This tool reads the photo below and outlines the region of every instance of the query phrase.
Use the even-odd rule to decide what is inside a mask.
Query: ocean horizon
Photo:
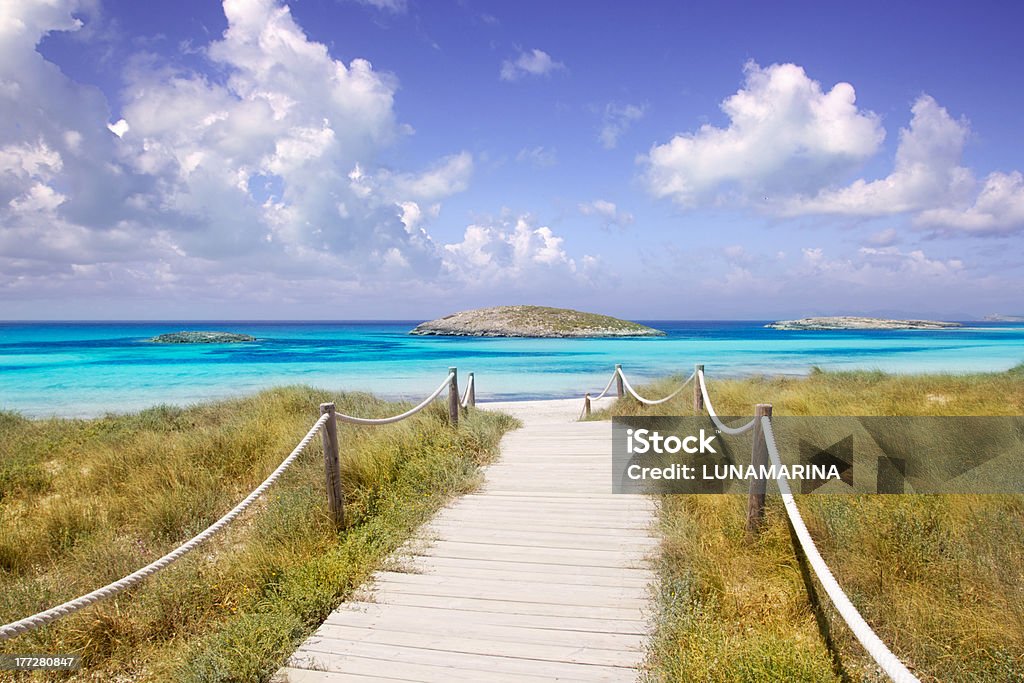
[[[779,331],[763,327],[771,320],[638,320],[666,332],[666,337],[559,339],[410,336],[407,332],[423,320],[359,320],[341,321],[173,320],[163,321],[0,321],[0,408],[30,417],[91,417],[110,412],[130,412],[161,404],[183,405],[250,394],[273,386],[307,384],[330,390],[369,391],[386,398],[416,399],[428,394],[443,380],[450,365],[458,367],[463,388],[467,372],[475,372],[479,401],[575,397],[602,390],[617,362],[636,383],[672,374],[688,374],[695,363],[705,363],[709,376],[804,375],[815,366],[831,370],[869,369],[897,373],[951,373],[1004,371],[1024,361],[1024,324],[962,321],[964,327],[942,330]],[[258,341],[239,344],[160,345],[145,342],[155,335],[187,329],[228,331],[253,335]]]

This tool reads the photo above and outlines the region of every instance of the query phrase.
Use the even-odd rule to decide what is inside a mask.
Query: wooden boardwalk
[[[649,630],[651,585],[655,578],[647,562],[656,550],[653,502],[643,497],[611,494],[611,440],[609,423],[575,423],[581,404],[580,400],[480,404],[520,416],[525,427],[503,437],[500,459],[486,470],[484,487],[448,506],[425,528],[407,556],[393,558],[389,571],[378,571],[364,599],[344,603],[301,645],[277,679],[294,683],[320,683],[348,681],[635,681]]]

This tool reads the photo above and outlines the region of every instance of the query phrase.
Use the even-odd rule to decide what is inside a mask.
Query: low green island
[[[565,338],[608,337],[650,337],[665,336],[665,332],[640,324],[604,315],[551,307],[522,305],[483,308],[463,311],[421,324],[409,332],[414,335],[497,337]]]
[[[220,343],[236,343],[257,341],[255,337],[249,335],[236,333],[213,331],[182,331],[173,333],[162,334],[147,340],[151,343],[164,344],[197,344]]]

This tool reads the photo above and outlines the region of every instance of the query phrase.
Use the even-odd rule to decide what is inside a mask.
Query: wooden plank
[[[440,636],[450,635],[463,636],[467,634],[492,641],[506,641],[518,643],[540,643],[636,652],[642,652],[649,637],[641,634],[595,632],[514,625],[495,625],[479,620],[461,618],[438,620],[436,615],[397,614],[391,609],[372,615],[362,612],[334,613],[321,628],[332,626],[369,631],[386,631],[398,634],[409,633],[428,633]],[[431,610],[420,610],[427,613]]]
[[[383,681],[401,681],[421,683],[445,683],[449,681],[461,683],[479,683],[488,679],[488,672],[475,669],[460,669],[447,666],[416,664],[388,661],[375,658],[346,655],[332,658],[330,663],[338,670],[326,671],[313,668],[286,667],[281,673],[287,677],[283,683],[346,683],[360,680],[359,676],[371,676],[376,673]],[[504,672],[501,678],[503,682],[514,683],[550,683],[550,677]],[[319,664],[319,659],[315,656],[302,661],[311,667]]]
[[[479,514],[467,511],[459,513],[448,511],[436,516],[436,524],[476,526],[482,528],[506,527],[511,528],[555,528],[565,530],[567,534],[576,531],[583,533],[592,533],[594,529],[601,529],[610,534],[620,534],[624,536],[652,536],[654,529],[651,520],[641,520],[631,521],[615,517],[597,519],[593,516],[581,515],[561,515],[554,519],[548,516],[542,516],[524,511],[507,511],[500,513],[493,512],[484,517]]]
[[[379,590],[374,593],[380,604],[438,607],[483,612],[503,612],[536,616],[580,617],[602,619],[644,621],[646,616],[642,608],[536,603],[468,597],[457,597],[422,595],[411,594],[387,590]]]
[[[516,569],[497,569],[461,564],[445,566],[427,562],[425,557],[411,566],[412,571],[395,573],[407,575],[435,576],[439,578],[454,579],[476,578],[498,580],[521,580],[554,585],[563,584],[571,585],[588,584],[603,586],[616,586],[642,588],[650,587],[656,579],[654,574],[640,575],[616,574],[608,576],[583,572],[582,568],[572,572],[530,571],[519,569],[525,563],[519,563]]]
[[[349,673],[319,671],[286,667],[281,670],[271,679],[271,683],[393,683],[397,680],[415,680],[407,678],[398,678]]]
[[[431,525],[425,530],[425,534],[438,534],[442,537],[457,537],[463,542],[486,543],[498,543],[502,545],[514,545],[541,548],[590,549],[597,550],[628,549],[642,552],[658,545],[658,539],[640,536],[606,535],[580,533],[574,534],[536,530],[516,531],[506,528],[486,529],[440,525]]]
[[[403,605],[354,601],[343,604],[328,617],[328,621],[338,623],[352,613],[373,616],[385,615],[397,618],[426,618],[438,624],[447,623],[462,623],[469,629],[481,624],[559,630],[574,632],[644,635],[651,632],[651,624],[645,620],[629,619],[610,619],[591,617],[576,617],[518,614],[504,612],[464,610],[455,607]]]
[[[563,605],[603,606],[610,604],[625,607],[644,607],[649,592],[643,588],[580,585],[574,586],[488,580],[484,579],[438,580],[431,576],[415,575],[401,575],[400,581],[382,573],[374,583],[374,592],[398,592],[406,594],[476,598]]]
[[[481,519],[476,516],[467,516],[457,520],[444,515],[437,518],[423,529],[426,535],[439,534],[454,534],[463,530],[471,533],[489,531],[506,531],[514,533],[539,533],[584,536],[625,541],[637,540],[645,543],[649,541],[659,542],[661,540],[649,534],[649,529],[642,527],[625,528],[617,527],[607,527],[595,521],[589,527],[582,519],[573,521],[532,518],[489,518]]]
[[[598,586],[581,582],[570,583],[564,575],[561,582],[553,582],[530,580],[521,578],[501,579],[482,577],[467,578],[450,576],[436,573],[425,574],[379,571],[372,576],[375,583],[385,582],[404,583],[419,585],[446,586],[473,588],[490,588],[494,590],[544,589],[563,590],[566,585],[579,590],[588,590],[592,588],[602,592],[617,593],[625,597],[646,597],[646,586],[631,586],[614,585]]]
[[[397,662],[438,666],[487,672],[492,681],[496,674],[524,674],[585,681],[633,681],[637,675],[634,669],[626,667],[605,666],[477,654],[338,640],[315,640],[311,638],[301,652],[297,653],[290,664],[298,668],[305,662],[330,670],[338,671],[343,670],[345,655],[375,658],[389,663]]]
[[[598,550],[533,548],[483,543],[474,543],[440,540],[433,543],[420,554],[430,556],[451,557],[473,559],[501,559],[514,562],[535,562],[586,567],[603,567],[642,566],[646,557],[645,553],[614,550]]]
[[[629,567],[589,567],[520,561],[506,561],[489,558],[454,558],[421,555],[411,559],[405,564],[413,568],[422,567],[424,571],[444,572],[454,568],[464,571],[473,571],[494,570],[519,573],[535,572],[547,576],[556,575],[574,577],[579,577],[578,581],[586,581],[595,578],[614,580],[641,579],[651,581],[656,580],[656,574],[648,568],[639,566]]]
[[[528,642],[492,639],[477,632],[470,637],[464,634],[446,633],[434,633],[429,631],[390,631],[377,628],[371,629],[331,624],[325,624],[310,639],[310,649],[329,647],[331,652],[344,652],[348,643],[367,643],[400,647],[462,653],[603,666],[634,667],[643,656],[642,652],[626,650],[594,648],[576,644],[558,644],[534,640]],[[341,643],[341,647],[333,647],[333,641]]]

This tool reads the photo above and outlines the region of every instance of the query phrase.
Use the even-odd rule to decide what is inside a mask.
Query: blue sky
[[[992,313],[1023,313],[1024,153],[1024,52],[1016,35],[1024,10],[1010,3],[864,3],[833,7],[815,3],[600,3],[253,0],[161,3],[91,0],[10,1],[0,8],[0,318],[428,318],[462,308],[509,303],[542,303],[642,318],[762,318],[838,313],[970,318]]]

